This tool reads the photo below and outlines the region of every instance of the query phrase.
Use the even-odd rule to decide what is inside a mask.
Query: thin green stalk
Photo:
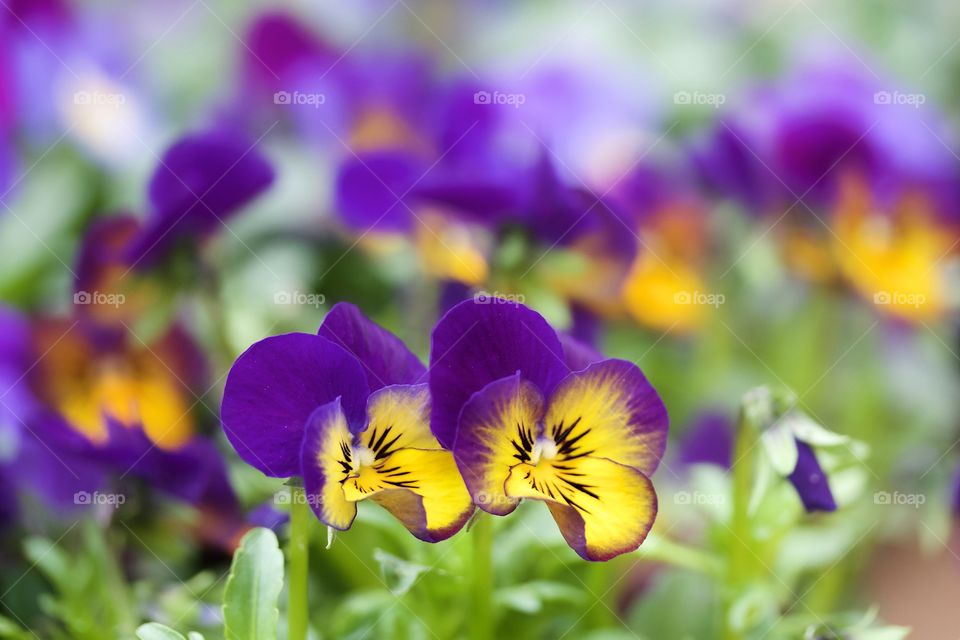
[[[588,617],[591,629],[603,629],[609,627],[613,621],[613,615],[606,603],[608,592],[615,581],[611,580],[609,563],[590,563],[586,565],[587,577],[587,585],[592,595],[600,600],[590,608]]]
[[[310,515],[302,487],[290,486],[291,500],[290,537],[288,549],[289,578],[288,613],[288,640],[306,640],[308,627],[308,575],[309,559],[308,544]]]
[[[490,640],[494,637],[492,552],[493,542],[493,518],[485,513],[479,513],[471,530],[473,550],[472,569],[473,574],[471,612],[469,620],[471,640]]]
[[[740,422],[735,441],[732,472],[732,505],[729,543],[731,551],[727,576],[726,606],[723,627],[724,638],[730,640],[742,638],[742,634],[730,626],[732,605],[743,588],[758,576],[758,565],[749,513],[754,477],[754,459],[759,436],[759,423],[770,411],[769,398],[763,395],[755,397],[745,397],[741,409]]]
[[[699,549],[679,543],[658,535],[650,534],[641,547],[640,552],[644,558],[650,561],[661,562],[677,568],[694,571],[713,578],[719,578],[722,571],[721,561],[716,557]]]
[[[740,587],[751,578],[755,558],[750,547],[752,536],[749,518],[749,504],[751,497],[753,478],[753,468],[752,459],[757,438],[753,425],[748,424],[748,419],[745,414],[741,419],[741,423],[736,440],[734,453],[731,528],[732,538],[732,552],[730,571],[730,583],[736,587]]]

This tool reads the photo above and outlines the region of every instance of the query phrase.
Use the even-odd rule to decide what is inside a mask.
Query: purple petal
[[[112,420],[108,420],[108,438],[105,443],[91,446],[86,458],[99,462],[104,470],[116,476],[120,484],[127,475],[141,479],[151,487],[197,506],[214,508],[219,511],[228,512],[237,508],[238,504],[227,477],[227,470],[220,453],[211,442],[201,437],[194,437],[178,449],[165,449],[158,446],[141,429],[124,426]]]
[[[560,380],[569,370],[564,362],[564,352],[558,336],[542,316],[521,304],[497,298],[487,298],[483,301],[468,300],[459,304],[444,315],[433,330],[431,341],[430,372],[430,388],[433,400],[431,428],[443,447],[450,448],[455,440],[461,408],[471,396],[493,381],[513,375],[519,371],[524,379],[535,384],[543,395],[549,394]]]
[[[295,17],[279,12],[269,12],[258,16],[250,26],[244,42],[248,45],[245,50],[244,69],[249,82],[259,87],[266,93],[290,89],[285,83],[308,67],[319,75],[326,73],[339,56],[298,22]]]
[[[318,333],[356,357],[364,367],[370,392],[393,384],[415,384],[426,380],[426,368],[398,337],[366,318],[355,305],[342,302],[335,305],[326,316]]]
[[[377,151],[349,157],[341,167],[336,179],[336,207],[344,223],[353,231],[364,232],[372,230],[381,231],[401,232],[410,230],[412,215],[407,206],[405,196],[423,175],[424,163],[418,156],[405,151]]]
[[[51,437],[50,430],[38,429],[35,424],[31,429],[22,428],[17,454],[6,469],[20,490],[37,496],[56,509],[72,510],[81,505],[75,498],[76,492],[92,492],[103,487],[106,474],[102,466],[72,446],[73,438],[65,438],[66,446],[61,447],[56,438]]]
[[[571,308],[572,322],[569,333],[574,338],[580,342],[590,346],[595,347],[599,342],[603,325],[600,317],[595,312],[581,304],[573,304]]]
[[[253,345],[236,360],[228,376],[220,412],[226,435],[242,459],[271,477],[287,477],[300,475],[300,449],[307,419],[316,408],[341,397],[344,410],[351,426],[363,425],[366,399],[368,392],[365,373],[359,362],[342,348],[319,336],[299,333],[292,333],[268,338]]]
[[[603,360],[604,356],[591,345],[565,333],[558,334],[563,347],[565,365],[572,371],[580,371],[592,364]]]
[[[735,122],[721,122],[700,145],[691,150],[691,160],[700,180],[710,189],[741,203],[752,213],[760,214],[772,208],[777,191],[770,182],[775,180],[761,158],[762,148],[755,132]]]
[[[828,480],[817,459],[814,450],[807,444],[797,439],[798,457],[797,465],[788,478],[795,488],[807,512],[825,511],[830,512],[836,510],[837,506],[829,486]]]
[[[566,436],[579,454],[603,458],[638,469],[648,476],[652,476],[659,464],[665,450],[669,425],[667,410],[656,391],[636,365],[625,360],[609,359],[591,365],[582,371],[571,373],[562,380],[548,400],[544,423],[545,429],[552,430],[553,437],[567,425]]]
[[[228,131],[213,131],[184,137],[167,150],[150,181],[149,194],[152,210],[143,231],[130,251],[129,259],[134,263],[143,261],[148,265],[156,261],[179,241],[198,239],[213,232],[232,214],[267,188],[274,179],[274,170],[248,139]]]
[[[518,373],[492,382],[471,396],[461,412],[460,428],[452,448],[458,469],[475,504],[484,510],[495,515],[507,515],[515,509],[520,500],[506,496],[505,485],[511,469],[517,462],[517,442],[533,442],[540,436],[540,426],[544,409],[544,398],[535,385],[525,380]]]
[[[349,529],[356,515],[356,503],[346,500],[341,481],[346,477],[344,465],[351,465],[350,449],[353,437],[348,428],[339,397],[315,410],[308,418],[300,452],[300,459],[305,493],[310,507],[318,518],[328,526],[341,530]]]
[[[705,412],[696,417],[683,436],[680,446],[679,462],[684,465],[701,464],[712,464],[727,469],[731,468],[733,452],[733,430],[728,417],[722,412]]]
[[[440,317],[461,302],[471,297],[471,286],[455,280],[443,280],[439,285],[439,292],[437,304],[437,312]]]

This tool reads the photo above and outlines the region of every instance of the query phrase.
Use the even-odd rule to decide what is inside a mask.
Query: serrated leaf
[[[276,640],[279,615],[277,603],[283,584],[284,573],[283,558],[276,536],[270,529],[254,528],[244,536],[234,556],[226,586],[223,609],[225,633],[227,640]]]
[[[183,635],[167,626],[158,623],[152,622],[139,626],[136,631],[137,638],[140,640],[187,640]]]

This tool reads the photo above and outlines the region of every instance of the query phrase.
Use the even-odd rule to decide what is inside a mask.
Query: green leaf
[[[136,633],[138,640],[187,640],[184,636],[176,631],[162,624],[153,622],[144,624],[137,628]]]
[[[277,603],[283,584],[284,571],[282,554],[275,534],[269,529],[255,528],[244,536],[234,556],[226,586],[223,609],[226,640],[276,640],[279,614]]]

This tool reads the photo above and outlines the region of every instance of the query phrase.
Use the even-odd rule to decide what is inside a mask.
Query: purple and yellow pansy
[[[957,196],[960,190],[955,158],[943,141],[952,137],[943,115],[925,103],[902,103],[892,97],[902,93],[896,82],[868,74],[859,60],[838,59],[800,66],[779,81],[763,87],[739,111],[724,118],[693,155],[695,163],[704,181],[757,215],[773,216],[786,266],[803,278],[819,282],[842,282],[887,315],[911,322],[927,322],[942,316],[952,305],[948,292],[957,223]]]
[[[226,434],[241,458],[270,477],[301,477],[310,507],[321,521],[334,529],[348,530],[357,514],[357,503],[369,497],[395,515],[413,535],[429,543],[444,540],[460,530],[474,509],[452,456],[430,431],[431,401],[424,367],[399,339],[365,318],[355,306],[342,303],[332,307],[317,335],[295,333],[271,337],[255,344],[239,357],[228,376],[221,413]]]
[[[137,478],[159,490],[187,502],[218,512],[230,513],[238,506],[226,476],[226,468],[214,444],[198,433],[193,415],[196,394],[202,390],[203,362],[195,345],[185,333],[177,328],[145,345],[128,333],[105,332],[81,319],[31,318],[29,322],[22,316],[10,312],[5,323],[22,341],[21,367],[4,397],[4,407],[12,417],[22,455],[33,451],[41,458],[49,457],[49,481],[79,492],[105,487],[108,479]]]
[[[439,322],[432,335],[430,389],[433,401],[432,430],[442,445],[451,449],[466,486],[478,507],[494,515],[505,515],[513,511],[522,498],[545,501],[567,542],[582,558],[602,561],[638,548],[652,527],[657,511],[657,499],[650,478],[659,464],[666,445],[669,417],[658,395],[635,364],[613,358],[587,364],[579,359],[540,315],[520,304],[495,298],[485,303],[472,300],[453,307]]]

